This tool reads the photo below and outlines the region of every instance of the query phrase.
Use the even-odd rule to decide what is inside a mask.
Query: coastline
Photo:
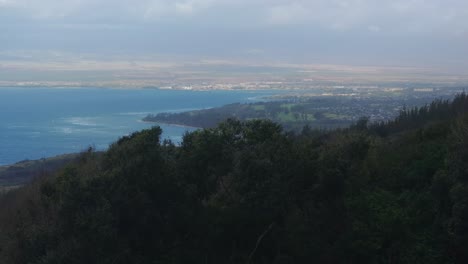
[[[170,123],[154,121],[149,121],[141,119],[140,122],[147,123],[156,124],[160,124],[170,126],[180,127],[185,128],[200,129],[204,129],[203,127],[199,127],[187,125],[175,123]]]
[[[10,87],[4,89],[0,87],[0,96],[3,108],[10,110],[2,112],[2,122],[3,126],[0,130],[3,136],[0,140],[4,152],[0,156],[0,165],[9,165],[24,159],[38,159],[64,153],[78,152],[92,144],[103,150],[121,137],[146,128],[159,125],[163,128],[164,137],[168,137],[178,142],[182,133],[193,131],[207,126],[203,123],[193,122],[186,120],[157,120],[167,122],[157,122],[153,120],[141,121],[148,113],[156,113],[169,112],[173,113],[211,108],[238,102],[247,102],[247,98],[274,94],[269,92],[254,93],[243,91],[219,91],[208,94],[195,91],[185,91],[141,90],[135,93],[130,90],[125,90],[88,87],[84,88],[32,87]],[[22,144],[12,144],[17,141]]]

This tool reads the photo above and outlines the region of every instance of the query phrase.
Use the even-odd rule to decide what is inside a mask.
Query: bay
[[[180,126],[146,123],[140,120],[150,113],[175,112],[214,107],[237,102],[254,102],[265,96],[272,95],[279,92],[267,91],[190,91],[147,89],[65,88],[38,88],[34,87],[18,88],[0,88],[0,165],[10,164],[23,160],[44,158],[66,153],[80,152],[91,146],[99,150],[104,150],[113,142],[123,136],[142,129],[158,125],[163,129],[163,137],[179,143],[184,133],[195,129]]]

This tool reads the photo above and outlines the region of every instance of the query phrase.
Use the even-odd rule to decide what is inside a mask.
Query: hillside
[[[242,121],[267,119],[280,124],[289,130],[300,130],[303,126],[308,125],[318,128],[331,128],[344,127],[352,123],[352,117],[347,115],[342,115],[335,113],[337,111],[330,111],[318,110],[320,106],[314,105],[310,102],[306,103],[294,103],[284,101],[280,102],[266,102],[250,104],[242,104],[238,103],[226,105],[221,107],[183,112],[179,113],[161,113],[154,115],[149,115],[143,119],[143,121],[150,122],[174,124],[205,128],[212,128],[221,122],[229,118],[234,118]]]
[[[393,121],[370,124],[363,118],[348,128],[323,133],[305,127],[300,134],[285,133],[279,124],[265,120],[241,121],[230,119],[212,128],[186,133],[180,147],[168,141],[160,141],[161,131],[159,127],[134,133],[115,142],[106,153],[99,155],[91,151],[82,154],[80,159],[60,172],[40,179],[22,188],[9,192],[0,199],[0,263],[140,263],[390,263],[468,263],[468,97],[463,93],[451,101],[436,101],[424,107],[405,110]]]
[[[367,117],[374,122],[390,120],[396,117],[404,107],[422,106],[432,101],[436,96],[447,97],[447,95],[433,94],[421,95],[407,91],[401,95],[395,94],[390,95],[386,93],[380,94],[374,91],[370,95],[364,92],[357,95],[352,90],[345,94],[340,94],[329,96],[315,95],[279,95],[270,97],[268,101],[252,103],[235,103],[213,108],[180,112],[165,112],[146,116],[143,121],[149,122],[173,124],[204,128],[213,128],[226,119],[232,118],[244,121],[263,119],[269,120],[279,124],[287,131],[299,131],[305,126],[315,129],[333,129],[346,127],[357,121],[361,117]]]
[[[25,184],[29,182],[34,178],[42,175],[49,174],[58,170],[65,166],[67,164],[76,160],[79,156],[79,154],[66,154],[53,157],[36,160],[26,160],[10,165],[0,166],[0,188],[12,188],[16,186],[20,186]]]

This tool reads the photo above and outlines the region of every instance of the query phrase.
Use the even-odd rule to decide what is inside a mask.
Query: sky
[[[468,67],[468,0],[235,0],[0,0],[0,59],[20,59],[35,57],[29,54],[92,54],[103,58],[116,56],[143,57],[150,54],[178,58],[209,58],[258,61],[276,61],[292,63],[315,63],[406,66],[425,66],[458,69]]]

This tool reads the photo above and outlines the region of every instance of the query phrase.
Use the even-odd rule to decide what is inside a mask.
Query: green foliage
[[[317,128],[325,128],[329,129],[347,126],[351,124],[352,118],[346,114],[340,114],[340,112],[348,111],[353,102],[347,102],[348,105],[342,109],[342,102],[333,97],[326,100],[317,99],[307,100],[301,103],[297,103],[290,101],[279,101],[261,102],[249,104],[244,104],[236,103],[214,108],[177,113],[160,113],[156,115],[151,114],[144,118],[144,121],[185,125],[203,128],[214,128],[220,123],[227,119],[232,118],[243,121],[263,119],[267,119],[280,124],[287,130],[292,131],[300,131],[304,125],[308,125]],[[354,111],[359,108],[354,105],[353,107]],[[328,111],[323,112],[325,107]]]
[[[429,106],[405,111],[394,121],[384,124],[370,124],[364,118],[348,129],[322,133],[305,127],[300,135],[284,133],[281,126],[266,120],[239,121],[231,118],[215,127],[185,134],[181,146],[176,146],[169,141],[160,142],[161,129],[157,127],[132,134],[117,141],[102,156],[90,151],[82,154],[78,161],[57,174],[42,178],[25,187],[7,193],[0,200],[0,263],[63,263],[323,263],[468,263],[468,219],[468,99],[463,93],[452,102],[437,101]],[[299,111],[297,105],[277,106],[282,109]]]

